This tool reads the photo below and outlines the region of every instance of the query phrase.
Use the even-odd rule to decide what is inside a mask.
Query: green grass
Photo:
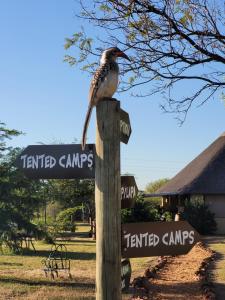
[[[87,237],[87,233],[91,228],[87,225],[81,223],[77,225],[77,233],[68,236],[66,235],[62,238],[57,240],[57,243],[63,243],[67,246],[68,257],[71,261],[71,269],[72,279],[69,279],[65,272],[61,272],[58,278],[52,280],[49,275],[46,279],[42,267],[41,261],[49,255],[51,245],[39,241],[35,243],[36,253],[31,251],[23,255],[0,255],[0,299],[19,299],[17,300],[28,299],[32,300],[36,299],[41,300],[49,299],[53,300],[62,299],[95,299],[95,241]],[[153,261],[148,258],[140,258],[136,259],[131,259],[131,263],[134,277],[143,275],[144,271]],[[128,299],[129,294],[123,296],[123,299]]]
[[[216,294],[216,299],[224,299],[225,291],[225,237],[223,236],[211,236],[209,237],[205,237],[205,240],[212,250],[216,251],[216,260],[211,263],[210,268],[210,276],[212,281],[213,281]]]
[[[214,272],[213,270],[214,276],[214,280],[216,281],[225,283],[225,238],[221,238],[221,236],[218,240],[213,243],[209,243],[211,249],[217,252],[217,258],[218,258],[214,265]]]
[[[76,232],[88,233],[90,230],[90,225],[86,223],[83,223],[79,222],[81,223],[76,223]]]

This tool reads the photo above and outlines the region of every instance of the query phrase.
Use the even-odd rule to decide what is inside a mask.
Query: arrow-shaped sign
[[[28,178],[37,179],[68,179],[77,178],[81,179],[86,178],[94,178],[95,176],[94,164],[95,152],[95,146],[91,144],[86,145],[85,151],[82,151],[80,144],[63,144],[61,145],[31,145],[26,148],[19,156],[16,161],[16,164],[20,170],[21,169]]]
[[[134,206],[136,197],[138,193],[138,189],[136,184],[134,176],[121,176],[121,208],[131,208]]]
[[[167,255],[180,255],[188,253],[195,244],[199,241],[200,237],[199,235],[188,222],[184,221],[179,221],[175,222],[174,221],[170,222],[156,222],[136,223],[122,224],[122,256],[127,258],[138,257],[162,256]]]
[[[127,144],[128,142],[132,131],[130,122],[129,115],[128,113],[121,109],[120,110],[120,139],[123,143]]]

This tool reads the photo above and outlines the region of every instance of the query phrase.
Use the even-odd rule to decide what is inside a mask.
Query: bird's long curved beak
[[[128,60],[129,61],[131,60],[129,58],[124,52],[120,51],[122,52],[118,52],[117,55],[118,57],[122,57]]]

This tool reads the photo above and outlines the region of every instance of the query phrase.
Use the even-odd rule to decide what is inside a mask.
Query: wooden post
[[[120,195],[121,191],[120,170],[120,102],[116,101],[103,101],[98,104],[96,109],[97,117],[96,143],[95,190],[96,214],[96,300],[121,300],[121,204]]]

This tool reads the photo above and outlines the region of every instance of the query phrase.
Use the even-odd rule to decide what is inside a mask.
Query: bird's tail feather
[[[82,150],[86,149],[85,148],[86,143],[86,139],[87,131],[90,120],[91,115],[93,107],[92,105],[89,105],[85,120],[84,127],[83,126],[82,142]]]

